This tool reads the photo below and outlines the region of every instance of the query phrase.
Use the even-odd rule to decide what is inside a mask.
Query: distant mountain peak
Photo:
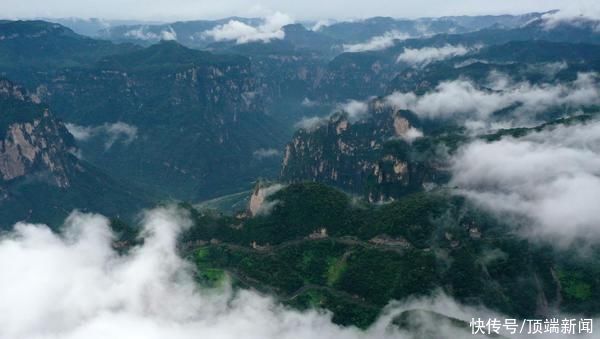
[[[19,20],[15,21],[0,22],[0,40],[4,40],[18,38],[28,38],[33,39],[44,38],[50,35],[61,36],[66,36],[74,38],[85,38],[77,34],[70,29],[59,24],[40,20]]]

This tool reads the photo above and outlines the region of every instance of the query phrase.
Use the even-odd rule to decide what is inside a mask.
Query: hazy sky
[[[377,16],[412,17],[472,14],[495,14],[508,13],[515,14],[533,11],[541,11],[553,9],[564,9],[586,13],[600,11],[600,1],[596,0],[417,0],[243,0],[97,0],[0,0],[0,16],[11,19],[18,18],[47,17],[95,17],[111,19],[182,20],[190,19],[217,18],[235,15],[244,16],[262,16],[278,11],[288,14],[297,20],[333,18],[344,19]]]

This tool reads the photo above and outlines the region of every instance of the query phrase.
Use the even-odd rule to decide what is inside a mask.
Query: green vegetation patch
[[[346,271],[347,265],[345,257],[339,257],[337,258],[333,257],[328,259],[329,263],[327,270],[327,285],[332,286],[336,284],[342,275]]]
[[[584,301],[590,298],[592,294],[591,285],[582,280],[582,275],[577,272],[559,271],[558,274],[559,279],[564,292],[565,292],[566,297],[574,299],[580,301]]]

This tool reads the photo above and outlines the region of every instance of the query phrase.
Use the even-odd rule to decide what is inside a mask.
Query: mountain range
[[[481,306],[511,317],[550,317],[560,313],[595,317],[600,313],[598,255],[594,201],[597,196],[598,113],[600,109],[600,27],[597,21],[582,17],[564,21],[553,12],[518,15],[400,19],[381,17],[345,22],[294,22],[283,15],[266,18],[232,18],[167,23],[83,21],[75,19],[0,22],[0,229],[9,230],[15,222],[47,223],[57,230],[72,210],[104,214],[117,234],[113,246],[123,253],[140,244],[138,224],[141,210],[158,205],[177,205],[191,220],[191,226],[178,237],[178,251],[195,265],[198,284],[218,288],[230,280],[236,288],[257,289],[296,309],[327,308],[336,324],[369,328],[392,300],[406,300],[442,293],[466,305]],[[392,321],[397,326],[406,325],[406,315]]]

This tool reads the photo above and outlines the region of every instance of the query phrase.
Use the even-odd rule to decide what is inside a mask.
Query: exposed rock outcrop
[[[248,214],[251,216],[255,216],[263,214],[268,214],[270,211],[277,203],[276,201],[269,201],[269,197],[274,194],[278,191],[282,189],[284,186],[280,184],[274,184],[270,185],[265,183],[258,183],[255,188],[248,204]]]
[[[35,176],[43,179],[58,187],[65,188],[70,185],[68,174],[72,161],[72,153],[75,149],[72,138],[62,123],[56,120],[51,114],[47,108],[36,103],[26,91],[3,79],[0,83],[0,113],[2,120],[0,127],[0,178],[2,182],[6,182],[27,176]]]
[[[411,118],[401,111],[395,110],[379,98],[369,102],[369,113],[359,121],[351,122],[347,113],[341,112],[333,114],[326,122],[312,129],[302,129],[297,132],[285,150],[281,175],[282,180],[290,182],[312,181],[330,184],[346,190],[361,194],[373,202],[393,199],[412,191],[423,189],[423,184],[434,179],[430,178],[435,169],[411,146],[415,138],[409,138],[408,134],[414,131],[422,135],[411,123]]]

